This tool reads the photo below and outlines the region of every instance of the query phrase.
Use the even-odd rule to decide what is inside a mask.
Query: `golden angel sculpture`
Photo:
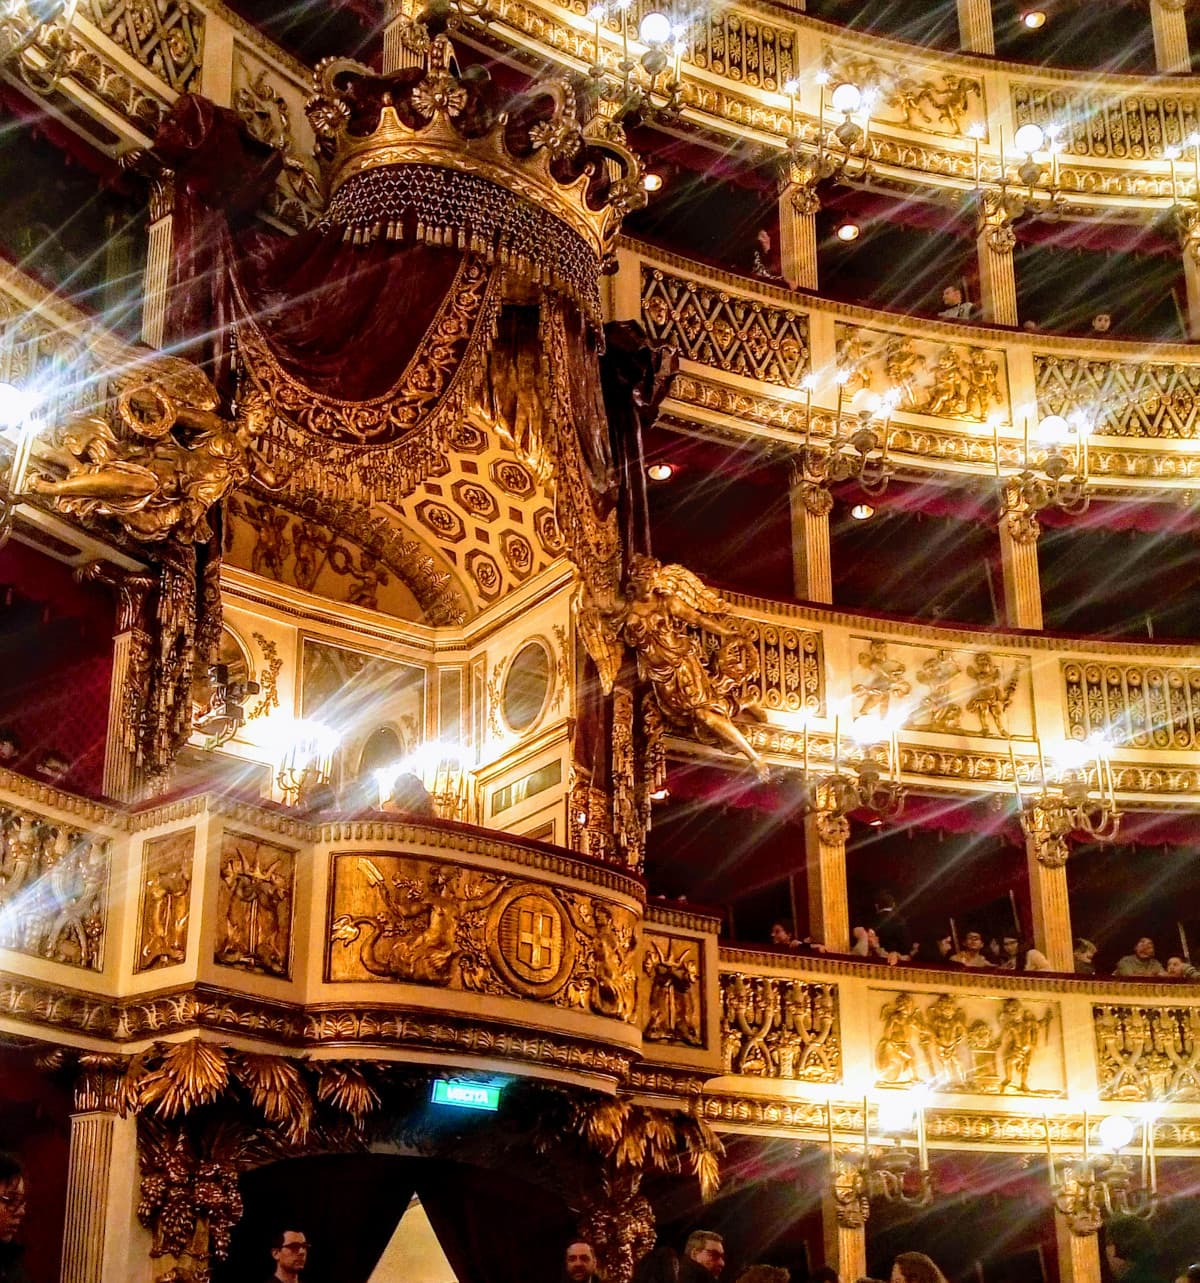
[[[578,612],[582,637],[598,668],[604,692],[610,694],[627,644],[636,653],[639,676],[649,683],[664,721],[744,756],[762,780],[768,778],[768,767],[734,722],[742,714],[759,721],[766,720],[762,709],[746,695],[747,684],[757,676],[757,658],[749,639],[734,620],[724,599],[683,566],[663,563],[652,557],[638,554],[631,559],[624,596],[610,602],[583,601]],[[721,639],[717,647],[706,646],[703,633]]]
[[[53,497],[59,510],[70,515],[113,517],[133,539],[143,543],[205,542],[211,535],[207,512],[235,489],[253,479],[266,489],[278,489],[279,480],[255,447],[255,439],[266,425],[269,404],[259,392],[243,397],[232,423],[215,412],[219,398],[203,373],[172,357],[157,357],[138,371],[116,398],[115,411],[123,430],[119,435],[104,417],[92,416],[75,419],[63,430],[62,445],[73,458],[66,479],[32,478],[32,491]]]

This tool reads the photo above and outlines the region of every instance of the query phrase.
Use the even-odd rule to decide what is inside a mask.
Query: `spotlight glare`
[[[863,502],[854,505],[851,509],[850,515],[855,520],[860,521],[864,521],[868,520],[874,516],[876,511],[874,507],[867,503]]]
[[[639,28],[639,39],[643,44],[652,45],[661,45],[667,42],[671,34],[671,23],[667,16],[660,12],[651,11],[642,18]]]
[[[857,112],[862,102],[862,94],[858,87],[847,82],[842,82],[836,86],[832,92],[830,101],[834,109],[847,115]]]
[[[1039,126],[1031,122],[1019,127],[1014,136],[1014,144],[1018,151],[1028,156],[1042,148],[1045,140],[1044,130]]]
[[[836,230],[836,235],[839,240],[848,243],[857,240],[861,232],[859,225],[851,221],[846,221],[839,225]]]
[[[1044,417],[1038,425],[1037,436],[1040,443],[1049,446],[1062,444],[1066,439],[1069,429],[1068,422],[1061,416],[1053,414]]]
[[[643,177],[642,184],[645,191],[649,193],[655,193],[662,189],[664,182],[662,175],[654,172],[646,172]]]
[[[1024,27],[1030,30],[1037,30],[1044,26],[1047,19],[1047,14],[1042,10],[1035,9],[1022,12],[1020,20]]]
[[[1129,1118],[1120,1114],[1112,1114],[1104,1117],[1097,1128],[1101,1143],[1108,1149],[1115,1153],[1128,1145],[1133,1136],[1134,1128]]]
[[[663,462],[649,464],[646,470],[648,476],[652,481],[659,482],[664,482],[670,479],[674,474],[674,468],[671,464]]]

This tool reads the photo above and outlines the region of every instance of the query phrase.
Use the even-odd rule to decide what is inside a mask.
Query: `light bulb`
[[[1024,12],[1021,16],[1021,22],[1028,30],[1036,30],[1041,28],[1045,23],[1047,19],[1047,15],[1044,11],[1035,9]]]
[[[798,80],[794,79],[790,79],[783,84],[782,89],[783,94],[790,97],[795,96],[799,91],[800,85]]]
[[[661,174],[652,172],[648,172],[643,175],[642,183],[644,190],[649,193],[655,193],[662,189],[664,180]]]
[[[857,503],[851,509],[850,514],[853,519],[859,521],[868,520],[875,515],[875,510],[873,506],[867,503]]]
[[[650,464],[646,469],[647,475],[652,481],[660,482],[664,482],[668,480],[673,476],[674,470],[673,466],[668,463],[662,462]]]
[[[1033,123],[1028,123],[1019,127],[1014,136],[1014,143],[1018,151],[1028,156],[1032,154],[1043,147],[1045,139],[1045,134],[1041,127]]]
[[[878,1101],[878,1119],[880,1132],[889,1135],[907,1132],[912,1128],[915,1110],[914,1102],[909,1092],[904,1092],[881,1094]]]
[[[1067,421],[1060,415],[1052,414],[1044,417],[1038,424],[1037,437],[1040,443],[1049,446],[1062,444],[1066,439],[1069,429]]]
[[[639,38],[642,43],[649,45],[658,45],[665,44],[671,36],[671,23],[667,16],[657,11],[651,11],[642,18],[639,29]]]
[[[867,388],[860,388],[852,397],[850,407],[854,413],[866,413],[872,415],[877,414],[882,406],[882,398]]]
[[[1102,1146],[1114,1152],[1121,1151],[1133,1138],[1134,1128],[1130,1118],[1120,1114],[1112,1114],[1104,1117],[1099,1123],[1098,1133]]]
[[[973,122],[968,128],[967,132],[969,137],[975,139],[982,140],[985,135],[985,126],[980,122]]]
[[[849,243],[858,239],[861,230],[857,223],[847,221],[839,225],[836,230],[836,235],[839,240]]]
[[[854,85],[847,82],[842,82],[835,87],[831,96],[831,103],[835,110],[847,115],[858,111],[862,101],[861,91]]]

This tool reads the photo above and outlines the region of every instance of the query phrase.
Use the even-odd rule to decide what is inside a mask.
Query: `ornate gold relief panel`
[[[879,1085],[927,1084],[933,1091],[1058,1096],[1065,1092],[1061,1015],[1057,1004],[1015,996],[993,998],[952,993],[918,993],[872,989],[875,1068]]]
[[[706,981],[703,940],[648,932],[645,936],[640,989],[638,1022],[646,1042],[701,1049],[706,1043],[704,997]]]
[[[564,890],[506,874],[441,863],[426,858],[373,852],[367,855],[338,852],[332,856],[331,903],[325,974],[328,981],[398,981],[472,992],[530,999],[628,1022],[636,1019],[639,951],[636,917],[628,909],[580,892]]]
[[[1098,1004],[1093,1009],[1098,1076],[1101,1098],[1133,1101],[1161,1099],[1200,1101],[1200,1007],[1166,1006],[1144,1007]]]
[[[203,56],[205,15],[203,10],[183,0],[85,0],[82,10],[99,30],[140,64],[178,93],[199,89],[200,69]]]
[[[726,1074],[812,1082],[838,1082],[842,1072],[837,985],[723,971],[720,976],[722,1061]]]
[[[1034,354],[1036,391],[1039,416],[1084,414],[1097,434],[1149,438],[1195,439],[1200,418],[1200,365],[1132,360],[1102,360],[1080,356],[1048,354]]]
[[[915,730],[1007,739],[1034,736],[1034,715],[1029,659],[987,651],[916,645],[858,636],[850,638],[855,658],[853,676],[854,716],[874,715],[885,718],[905,710],[905,726]]]
[[[0,947],[92,971],[102,970],[110,864],[110,841],[30,812],[3,805],[0,809]]]
[[[848,373],[847,396],[863,387],[880,394],[893,390],[900,394],[898,409],[938,417],[983,422],[994,412],[1008,417],[1009,396],[1006,352],[999,349],[988,349],[965,343],[948,343],[839,323],[835,325],[836,357],[839,369]]]
[[[1124,96],[1031,84],[1013,83],[1010,87],[1016,127],[1031,122],[1043,126],[1054,124],[1063,129],[1061,139],[1064,151],[1074,156],[1120,159],[1163,159],[1167,146],[1183,146],[1185,139],[1200,129],[1200,99],[1197,95],[1136,93]]]
[[[795,308],[670,273],[646,263],[641,264],[641,297],[643,321],[651,338],[674,345],[683,357],[738,375],[781,386],[795,387],[809,368],[808,315]]]
[[[148,840],[142,846],[142,884],[138,923],[137,950],[134,971],[141,972],[184,962],[186,958],[194,849],[196,829],[191,828]]]
[[[290,955],[296,851],[243,833],[227,831],[222,835],[217,930],[214,961],[220,965],[285,978],[290,977]]]
[[[768,711],[804,712],[823,712],[825,704],[824,664],[821,633],[792,628],[742,615],[740,622],[757,655],[758,661],[757,674],[746,682],[746,699],[760,704]]]
[[[1066,697],[1067,729],[1071,738],[1082,741],[1099,732],[1117,746],[1152,749],[1193,750],[1200,748],[1200,668],[1071,661],[1061,664]]]
[[[871,113],[873,121],[887,121],[928,134],[963,135],[970,124],[980,124],[986,131],[988,122],[982,82],[978,78],[897,62],[881,62],[874,58],[836,49],[827,44],[822,47],[822,62],[832,85],[848,81],[876,99]],[[827,105],[827,115],[836,123],[837,113]]]

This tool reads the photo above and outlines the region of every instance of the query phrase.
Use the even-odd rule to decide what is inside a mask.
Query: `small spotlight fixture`
[[[875,514],[875,508],[871,505],[864,502],[853,505],[850,514],[855,521],[865,521],[871,519]]]
[[[861,230],[858,224],[852,221],[845,221],[838,226],[835,233],[838,239],[846,243],[852,242],[858,239],[861,233]]]
[[[649,795],[652,802],[660,803],[668,801],[670,797],[670,790],[665,787],[654,791]]]
[[[671,464],[663,462],[649,464],[646,471],[650,480],[657,482],[664,482],[669,480],[674,474],[675,469]]]
[[[644,190],[648,193],[655,193],[661,190],[664,184],[664,180],[661,174],[654,172],[646,172],[643,177],[642,183]]]
[[[1020,19],[1023,26],[1029,30],[1037,30],[1044,26],[1048,17],[1044,10],[1036,9],[1032,9],[1021,12]]]

